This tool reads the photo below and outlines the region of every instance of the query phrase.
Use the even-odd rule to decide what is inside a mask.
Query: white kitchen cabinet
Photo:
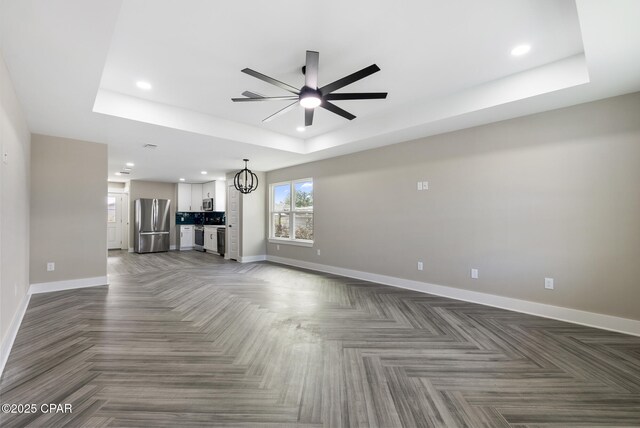
[[[184,250],[193,249],[194,243],[194,227],[191,225],[180,225],[179,232],[179,249]]]
[[[203,199],[202,194],[203,184],[191,184],[191,211],[195,211],[198,212],[203,211],[202,202]]]
[[[215,186],[214,211],[225,211],[226,205],[226,181],[216,180],[215,182]]]
[[[217,227],[205,226],[204,247],[208,252],[217,253]]]
[[[215,197],[216,188],[215,185],[216,181],[212,181],[203,184],[202,195],[203,193],[202,199],[216,198]]]
[[[183,212],[187,212],[192,211],[191,207],[192,191],[192,185],[187,183],[178,183],[178,197],[177,195],[178,203],[178,207],[177,211]]]
[[[222,180],[217,180],[209,182],[203,184],[202,195],[202,199],[210,199],[210,198],[214,200],[214,204],[213,211],[225,211],[226,193],[226,182]]]

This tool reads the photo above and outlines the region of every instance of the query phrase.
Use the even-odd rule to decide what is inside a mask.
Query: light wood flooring
[[[629,336],[327,274],[311,272],[265,262],[241,264],[193,251],[140,255],[112,251],[109,258],[110,286],[33,295],[0,383],[1,403],[72,403],[72,414],[0,414],[2,428],[29,426],[146,427],[236,426],[257,427],[443,427],[640,426],[640,338]]]

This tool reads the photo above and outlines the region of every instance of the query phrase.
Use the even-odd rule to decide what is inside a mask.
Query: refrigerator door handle
[[[152,211],[153,227],[154,231],[157,230],[157,199],[153,199],[152,206]]]
[[[141,232],[138,234],[143,235],[167,235],[171,232]]]

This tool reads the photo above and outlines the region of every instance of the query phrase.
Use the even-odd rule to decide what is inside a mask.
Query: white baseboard
[[[540,303],[450,287],[360,271],[269,255],[267,255],[266,260],[287,265],[359,279],[392,286],[470,302],[558,320],[632,335],[640,336],[640,321]]]
[[[263,261],[267,260],[267,256],[265,255],[258,255],[256,256],[251,256],[239,257],[238,262],[242,263],[246,263],[259,261]]]
[[[0,377],[2,375],[14,342],[27,309],[30,300],[31,294],[27,293],[22,299],[5,336],[0,345]]]
[[[58,291],[82,288],[108,285],[108,276],[102,276],[100,277],[94,277],[44,283],[37,283],[31,284],[27,293],[21,302],[5,337],[0,345],[0,376],[1,376],[9,356],[18,331],[21,324],[30,300],[31,295],[35,294]]]
[[[176,246],[175,245],[171,245],[169,249],[171,251],[176,250]],[[131,248],[128,248],[128,252],[131,253],[135,252],[133,247],[129,247]]]
[[[107,276],[103,276],[99,277],[95,277],[51,282],[30,284],[29,294],[34,294],[66,290],[90,287],[108,285],[108,280]]]

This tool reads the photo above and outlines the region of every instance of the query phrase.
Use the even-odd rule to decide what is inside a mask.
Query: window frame
[[[314,202],[314,207],[311,211],[307,210],[299,210],[295,208],[295,188],[296,184],[306,182],[314,182],[313,177],[270,183],[269,188],[269,210],[268,214],[269,230],[269,234],[268,243],[292,245],[311,247],[314,245],[314,240],[308,240],[295,238],[295,213],[310,213],[314,216],[315,206],[315,199]],[[277,186],[288,185],[290,190],[290,202],[289,211],[274,211],[274,190]],[[273,227],[273,215],[279,213],[285,213],[289,215],[290,237],[286,238],[275,237]]]

